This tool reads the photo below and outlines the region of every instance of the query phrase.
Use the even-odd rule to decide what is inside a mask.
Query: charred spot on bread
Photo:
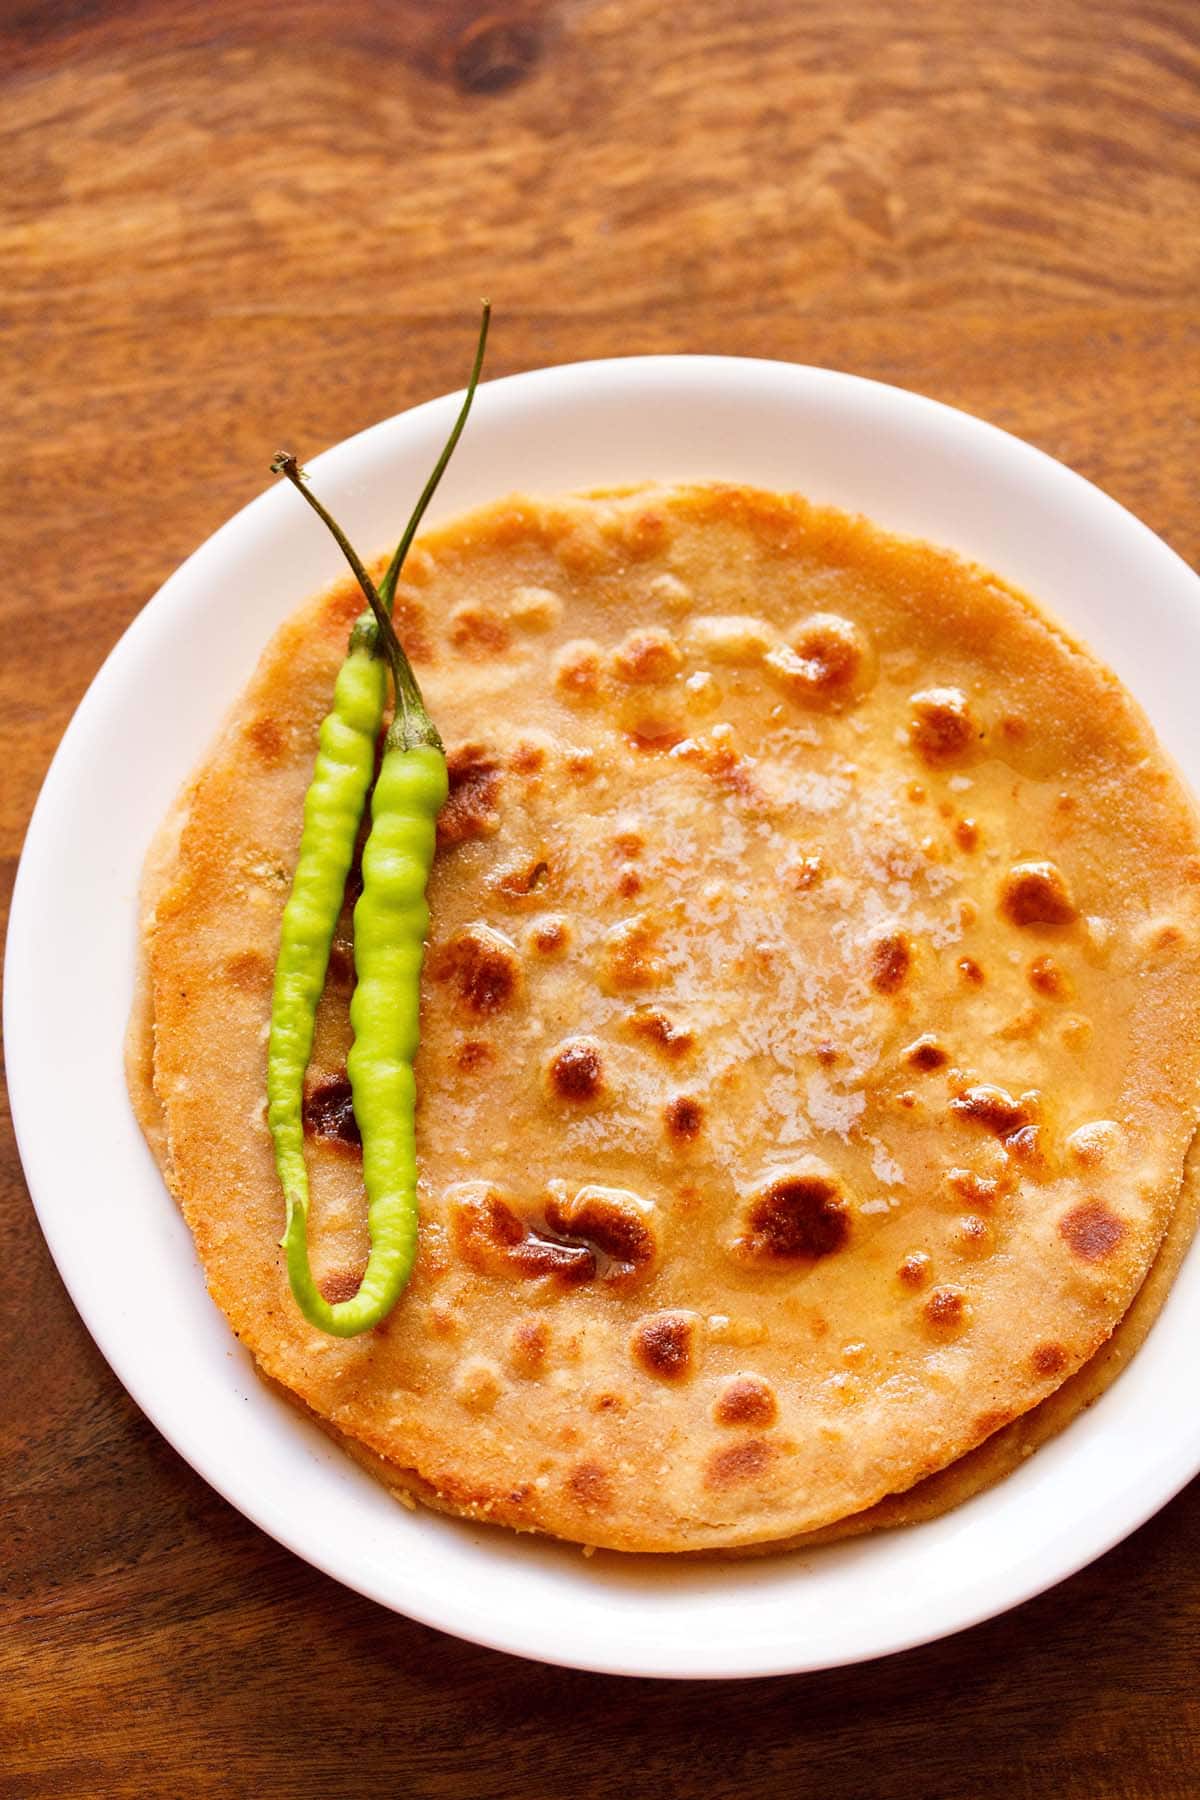
[[[321,1079],[305,1093],[302,1106],[302,1118],[305,1131],[335,1145],[361,1152],[362,1141],[361,1132],[354,1112],[352,1088],[347,1075],[343,1073]]]
[[[891,928],[876,935],[868,946],[868,976],[872,987],[882,995],[894,995],[902,988],[912,967],[913,955],[911,939],[903,929]]]
[[[932,766],[958,760],[982,734],[975,721],[966,695],[957,686],[930,687],[912,695],[910,703],[909,737],[921,756]]]
[[[500,933],[480,923],[474,923],[455,933],[453,937],[432,951],[429,958],[430,977],[435,982],[453,985],[462,1007],[478,1016],[496,1013],[511,1005],[522,979],[520,961],[514,946]]]
[[[645,1317],[637,1323],[631,1341],[631,1349],[634,1360],[645,1372],[660,1381],[675,1383],[684,1381],[693,1374],[696,1360],[697,1322],[694,1315],[684,1312],[665,1311]]]
[[[501,820],[498,803],[502,782],[502,763],[497,753],[477,741],[453,747],[447,754],[448,797],[438,816],[437,829],[439,846],[447,848],[472,840],[492,836],[499,828]]]
[[[1078,911],[1061,870],[1050,860],[1019,862],[1009,870],[1001,886],[1000,907],[1003,914],[1018,927],[1059,927],[1071,924],[1078,918]]]
[[[841,1251],[850,1237],[850,1217],[846,1197],[840,1182],[831,1172],[816,1164],[814,1159],[808,1165],[770,1180],[753,1198],[745,1214],[742,1230],[733,1243],[734,1254],[741,1260],[761,1265],[816,1261]]]

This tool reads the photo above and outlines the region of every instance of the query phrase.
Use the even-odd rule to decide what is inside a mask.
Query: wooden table
[[[901,383],[1006,425],[1099,482],[1194,562],[1200,557],[1200,195],[1200,18],[1192,0],[691,0],[498,0],[495,13],[467,0],[26,0],[3,9],[5,405],[0,420],[9,565],[2,609],[0,853],[7,896],[30,806],[57,739],[106,651],[175,564],[263,485],[277,440],[312,450],[459,382],[479,292],[497,304],[490,373],[639,351],[717,351],[814,361]],[[264,1538],[181,1464],[123,1394],[68,1304],[34,1222],[9,1133],[2,1151],[0,1382],[0,1796],[131,1797],[409,1796],[845,1800],[1182,1800],[1199,1792],[1200,1488],[1193,1487],[1119,1549],[1050,1595],[951,1641],[861,1669],[725,1686],[652,1684],[553,1671],[458,1644],[345,1592]]]

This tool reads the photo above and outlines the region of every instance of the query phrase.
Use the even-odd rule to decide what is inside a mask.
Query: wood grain
[[[481,290],[496,302],[492,374],[577,358],[669,349],[767,355],[845,367],[926,392],[1012,428],[1101,483],[1195,563],[1199,558],[1200,15],[1190,0],[1052,0],[990,8],[969,0],[697,0],[686,10],[643,0],[445,0],[107,0],[23,0],[0,10],[5,196],[0,216],[6,392],[0,443],[9,578],[2,607],[0,866],[6,901],[26,819],[56,740],[107,649],[173,566],[266,482],[265,463],[282,436],[307,453],[461,380],[464,337]],[[731,1800],[814,1794],[826,1800],[1184,1800],[1199,1791],[1200,1711],[1194,1684],[1200,1613],[1200,1490],[1189,1490],[1128,1542],[1056,1592],[957,1639],[859,1670],[719,1687],[628,1682],[546,1670],[452,1642],[346,1593],[272,1544],[208,1490],[144,1423],[89,1341],[48,1262],[7,1130],[0,1159],[0,1235],[7,1303],[0,1318],[0,1796],[430,1796],[659,1796]]]

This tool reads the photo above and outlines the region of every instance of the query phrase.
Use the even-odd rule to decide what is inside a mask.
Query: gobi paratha
[[[277,1246],[282,1214],[263,1111],[263,1057],[273,963],[318,724],[359,598],[347,585],[305,607],[276,637],[212,755],[189,788],[147,930],[162,1159],[197,1240],[212,1293],[268,1377],[436,1505],[625,1549],[698,1549],[771,1541],[843,1520],[964,1456],[1062,1386],[1113,1332],[1151,1264],[1176,1200],[1195,1117],[1200,869],[1192,805],[1120,685],[999,581],[946,555],[797,500],[726,487],[499,504],[425,537],[399,595],[402,631],[450,750],[453,783],[434,880],[418,1066],[423,1247],[412,1285],[384,1327],[356,1341],[327,1340],[295,1312]],[[330,1296],[353,1291],[367,1248],[344,1069],[352,962],[347,913],[333,960],[308,1087],[315,1267]]]
[[[1180,1194],[1153,1262],[1127,1311],[1099,1349],[1056,1390],[951,1464],[853,1515],[786,1539],[726,1548],[724,1554],[750,1554],[835,1542],[847,1537],[924,1522],[940,1516],[1002,1480],[1105,1393],[1139,1350],[1166,1301],[1200,1221],[1200,1138],[1194,1136],[1185,1162]],[[165,1128],[153,1081],[153,1020],[148,972],[143,959],[129,1035],[128,1077],[135,1110],[151,1147],[165,1174]],[[411,1471],[370,1452],[275,1383],[268,1384],[289,1399],[407,1505],[415,1498],[437,1508],[438,1494]],[[166,877],[166,866],[157,858],[150,858],[145,899],[151,909]]]

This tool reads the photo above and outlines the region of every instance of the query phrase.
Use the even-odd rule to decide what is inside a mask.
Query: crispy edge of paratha
[[[150,948],[158,902],[173,880],[179,864],[181,839],[190,808],[191,780],[177,797],[152,839],[143,868],[138,897],[138,935],[133,997],[124,1045],[124,1062],[127,1086],[136,1120],[170,1191],[175,1194],[171,1151],[164,1110],[154,1083],[155,1036],[154,1001]]]

